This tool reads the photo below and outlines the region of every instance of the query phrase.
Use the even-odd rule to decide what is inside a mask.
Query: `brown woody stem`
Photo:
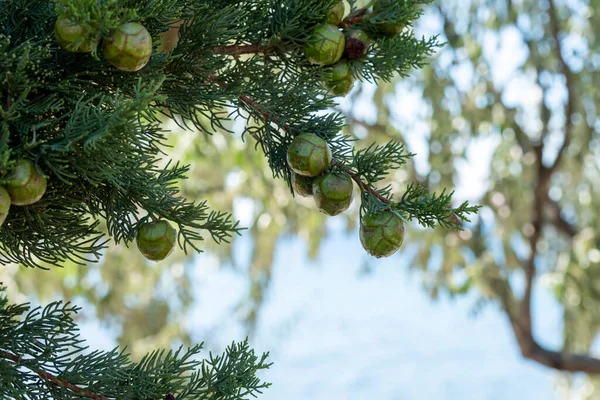
[[[250,44],[246,45],[235,45],[216,47],[212,50],[217,53],[233,55],[251,54],[264,53],[268,53],[273,51],[277,48],[274,46],[263,46],[260,44]]]
[[[109,398],[89,391],[85,389],[64,380],[60,379],[51,373],[41,370],[34,369],[25,364],[22,363],[22,358],[16,355],[0,349],[0,357],[10,360],[19,366],[22,366],[29,369],[35,373],[41,378],[56,385],[67,389],[81,397],[97,400],[114,400]]]

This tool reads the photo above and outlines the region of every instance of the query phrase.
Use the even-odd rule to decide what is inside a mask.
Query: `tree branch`
[[[571,372],[583,372],[591,374],[600,374],[600,359],[584,354],[575,354],[563,353],[549,350],[540,345],[533,337],[530,327],[523,326],[522,321],[514,312],[514,307],[515,301],[513,293],[507,280],[502,278],[498,278],[490,282],[492,288],[499,298],[503,309],[508,317],[510,324],[515,336],[520,350],[523,357],[539,363],[543,365],[557,370]]]
[[[552,34],[556,43],[556,50],[561,70],[565,76],[568,93],[568,98],[565,109],[564,141],[554,162],[550,167],[544,167],[542,157],[549,116],[549,111],[543,103],[542,118],[545,122],[540,142],[533,147],[537,161],[537,181],[534,188],[535,192],[532,223],[534,230],[529,240],[531,252],[525,265],[526,279],[525,293],[521,305],[521,311],[517,319],[507,304],[503,301],[503,307],[509,319],[520,349],[523,356],[553,369],[572,372],[583,372],[593,374],[600,374],[600,359],[584,354],[571,354],[548,350],[539,344],[534,338],[532,333],[531,312],[531,300],[533,283],[536,271],[535,265],[536,247],[542,233],[542,226],[544,222],[543,213],[545,207],[549,207],[552,212],[551,223],[560,231],[571,237],[577,234],[577,229],[562,218],[558,204],[548,198],[549,187],[552,176],[560,162],[564,152],[571,140],[572,132],[572,119],[574,99],[573,84],[573,77],[563,57],[559,37],[560,28],[555,7],[553,0],[549,0],[549,10]],[[520,142],[522,148],[525,152],[529,144]]]
[[[40,378],[53,383],[58,386],[65,388],[82,397],[83,397],[95,400],[113,400],[111,399],[91,392],[78,386],[59,378],[52,374],[42,370],[36,370],[21,362],[23,358],[3,350],[0,350],[0,357],[10,360],[19,366],[22,366],[37,374]]]
[[[565,234],[571,238],[575,236],[579,231],[578,228],[564,219],[560,214],[560,208],[559,204],[554,201],[550,200],[546,203],[552,213],[551,220],[552,225],[559,231]]]
[[[530,250],[530,254],[525,265],[525,282],[526,286],[521,306],[520,320],[523,327],[531,332],[531,299],[533,283],[536,274],[535,259],[537,252],[537,244],[542,235],[543,217],[543,212],[548,199],[548,192],[551,173],[543,164],[541,156],[541,151],[543,146],[541,141],[540,145],[535,147],[537,155],[537,181],[534,187],[534,193],[533,216],[532,220],[533,232],[529,239]]]
[[[579,354],[565,353],[549,350],[540,345],[533,337],[530,329],[521,325],[518,320],[512,318],[509,314],[509,319],[522,355],[526,358],[537,362],[543,365],[557,370],[571,372],[582,372],[590,374],[600,374],[600,359],[584,354]]]
[[[295,136],[295,134],[288,125],[282,123],[281,119],[276,115],[274,115],[264,110],[252,99],[245,95],[238,96],[239,101],[255,111],[263,117],[266,122],[272,121],[283,130]],[[360,179],[359,176],[348,169],[343,169],[343,171],[351,177],[363,191],[367,191],[369,192],[382,202],[389,205],[392,202],[380,194],[371,186]],[[228,85],[219,79],[218,76],[211,74],[205,74],[209,80],[210,80],[222,88]],[[333,158],[332,163],[333,165],[339,162]],[[258,141],[259,141],[259,137],[253,136]]]
[[[524,328],[531,331],[531,295],[533,283],[535,276],[535,258],[537,251],[536,247],[541,235],[543,220],[543,212],[548,200],[548,192],[551,178],[562,158],[564,151],[569,145],[572,134],[572,118],[574,97],[573,88],[573,77],[563,57],[559,37],[560,27],[555,6],[554,0],[549,0],[549,9],[550,23],[552,34],[556,43],[556,53],[560,66],[561,71],[565,76],[568,93],[568,97],[565,109],[564,141],[553,164],[549,167],[544,166],[542,160],[544,145],[544,138],[547,133],[547,122],[549,118],[549,111],[542,101],[542,117],[544,125],[540,143],[534,147],[537,160],[537,181],[535,187],[535,195],[532,224],[534,229],[529,241],[531,252],[525,267],[526,275],[526,284],[521,313],[521,321]]]
[[[561,73],[565,76],[566,86],[568,97],[565,106],[564,140],[562,145],[553,164],[549,168],[551,173],[555,171],[561,160],[564,152],[571,142],[573,125],[572,120],[575,99],[574,88],[574,80],[573,75],[566,62],[562,52],[562,47],[559,36],[560,30],[560,26],[555,5],[554,0],[549,0],[548,3],[549,7],[548,11],[550,19],[550,25],[556,46],[556,54],[560,67]]]
[[[259,43],[254,44],[222,46],[213,48],[212,50],[217,53],[235,55],[265,53],[275,52],[278,47],[273,45],[265,46]],[[354,24],[362,22],[366,13],[368,12],[368,8],[361,8],[354,13],[346,17],[338,26],[342,28],[348,28]]]
[[[272,52],[276,50],[276,46],[263,46],[260,44],[250,44],[246,45],[235,45],[216,47],[212,49],[214,52],[223,54],[236,55],[248,54],[267,53]]]

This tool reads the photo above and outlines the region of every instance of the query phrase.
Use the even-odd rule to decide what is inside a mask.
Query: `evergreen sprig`
[[[117,242],[131,243],[142,223],[164,217],[178,225],[180,247],[200,251],[199,243],[207,233],[215,242],[227,241],[242,228],[225,212],[211,210],[205,202],[192,203],[178,196],[177,183],[186,177],[188,167],[174,162],[162,163],[164,138],[161,122],[165,115],[186,128],[208,133],[225,127],[227,118],[244,118],[247,122],[243,136],[250,135],[266,156],[275,178],[291,179],[285,155],[294,136],[308,132],[327,140],[335,160],[333,168],[346,171],[363,192],[363,213],[391,207],[427,226],[455,226],[447,222],[452,214],[463,219],[476,208],[450,208],[451,195],[434,196],[410,186],[402,200],[394,204],[390,187],[374,188],[376,184],[411,158],[397,142],[354,152],[352,138],[339,134],[344,122],[340,114],[328,112],[336,102],[322,85],[325,69],[308,63],[301,47],[314,27],[324,22],[336,0],[299,0],[291,2],[264,0],[167,1],[163,0],[97,0],[45,2],[40,0],[10,0],[0,5],[0,78],[4,83],[1,94],[0,182],[21,158],[31,159],[49,178],[49,190],[41,201],[29,207],[14,207],[0,231],[0,262],[19,262],[27,266],[58,265],[64,260],[90,261],[98,257],[104,243],[97,221],[104,218],[110,236]],[[149,29],[155,47],[149,63],[137,73],[120,72],[100,56],[68,52],[58,46],[52,33],[57,16],[82,21],[101,41],[117,24],[134,19]],[[366,58],[349,62],[355,76],[365,80],[390,79],[394,73],[402,74],[421,65],[438,45],[436,38],[417,39],[408,28],[394,38],[375,37]],[[397,20],[408,26],[420,15],[427,0],[382,1],[376,14],[353,6],[340,26],[376,30],[378,24]],[[178,25],[178,43],[171,49],[162,49],[161,34]],[[38,21],[34,27],[23,21]]]
[[[246,399],[261,393],[269,384],[261,381],[255,374],[271,366],[266,361],[268,354],[258,356],[250,349],[247,341],[230,344],[222,355],[209,354],[206,360],[198,359],[203,345],[198,345],[188,349],[180,348],[174,351],[161,350],[150,353],[138,362],[133,362],[127,354],[120,350],[88,352],[84,342],[73,319],[79,308],[58,302],[32,309],[29,304],[9,305],[4,286],[0,288],[0,378],[0,398],[27,399],[88,398],[100,400],[117,399],[163,399],[169,394],[173,394],[177,400],[225,399],[230,400]]]

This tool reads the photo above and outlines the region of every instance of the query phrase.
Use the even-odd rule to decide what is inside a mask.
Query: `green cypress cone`
[[[161,261],[173,252],[175,246],[176,236],[176,231],[169,222],[162,220],[143,224],[139,229],[136,239],[137,246],[141,253],[148,259],[154,261]]]
[[[11,204],[11,201],[10,196],[8,192],[5,188],[0,186],[0,226],[2,226],[5,220],[8,215]]]
[[[295,172],[300,175],[312,177],[316,176],[320,174],[329,167],[332,159],[332,155],[331,150],[325,140],[313,134],[301,134],[293,139],[287,153],[287,162],[290,168]]]
[[[345,11],[345,6],[343,1],[339,1],[332,7],[329,13],[327,21],[326,20],[327,24],[335,25],[339,25],[342,22]]]
[[[337,63],[325,70],[324,77],[325,77],[324,86],[333,94],[337,96],[344,96],[349,93],[353,86],[354,82],[350,68],[347,61],[342,59]]]
[[[343,79],[335,81],[326,81],[325,86],[329,91],[331,93],[337,96],[344,96],[348,94],[352,89],[354,85],[354,81],[351,75]]]
[[[38,173],[33,162],[22,158],[17,164],[15,168],[6,178],[6,189],[10,196],[12,204],[20,206],[34,204],[42,198],[46,190],[47,184],[47,178],[42,174]]]
[[[362,217],[360,227],[360,240],[365,250],[370,254],[378,258],[391,256],[400,248],[404,240],[405,230],[403,219],[394,211],[388,210],[372,214],[368,214]]]
[[[91,52],[97,45],[97,41],[90,37],[89,32],[86,32],[84,27],[65,17],[56,19],[54,34],[55,32],[55,37],[58,43],[66,50],[74,52]]]
[[[313,195],[318,209],[325,214],[331,216],[337,215],[348,209],[353,199],[353,183],[349,175],[339,172],[329,172],[318,177],[314,180],[313,187]]]
[[[294,191],[294,193],[299,195],[303,197],[309,197],[313,195],[313,178],[300,175],[293,172],[291,174],[291,180]]]
[[[103,41],[103,53],[106,59],[115,67],[120,70],[132,72],[137,71],[144,67],[149,60],[152,53],[152,39],[149,33],[143,25],[135,22],[129,22],[120,26],[113,32],[109,38]]]
[[[304,53],[311,63],[322,65],[330,65],[336,63],[342,56],[345,45],[345,39],[343,34],[335,25],[325,24],[317,27],[308,39],[304,46]]]
[[[374,29],[377,34],[382,36],[389,37],[394,36],[400,33],[404,28],[404,24],[400,22],[384,22],[386,23],[374,24]],[[376,0],[373,4],[373,13],[376,14],[383,9],[388,7],[396,0]]]

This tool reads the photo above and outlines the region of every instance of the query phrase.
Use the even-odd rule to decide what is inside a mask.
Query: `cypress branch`
[[[107,241],[100,226],[103,219],[107,235],[117,243],[129,244],[143,232],[150,232],[144,241],[169,245],[162,254],[168,254],[176,241],[182,249],[201,251],[200,244],[208,234],[217,243],[227,242],[242,229],[228,212],[212,210],[206,201],[193,202],[180,196],[178,185],[190,168],[175,161],[163,162],[165,142],[164,117],[171,118],[183,128],[205,133],[227,129],[229,119],[242,118],[246,123],[242,136],[251,135],[266,157],[274,178],[284,178],[292,188],[288,151],[295,137],[309,133],[327,161],[323,165],[351,196],[354,181],[361,191],[361,214],[393,210],[428,227],[455,228],[478,208],[465,204],[451,209],[451,193],[432,194],[422,186],[411,184],[398,202],[389,187],[378,188],[391,171],[402,167],[410,156],[401,144],[393,142],[356,151],[353,138],[339,134],[345,122],[341,114],[328,112],[337,103],[325,84],[329,67],[312,64],[304,53],[316,28],[323,26],[336,0],[208,0],[83,0],[79,1],[5,0],[0,6],[0,186],[17,185],[11,177],[21,160],[32,161],[36,178],[48,184],[42,199],[27,205],[12,205],[0,230],[0,263],[19,263],[28,267],[60,266],[67,259],[79,264],[98,260]],[[267,386],[255,374],[268,367],[265,355],[258,358],[245,342],[231,345],[224,354],[197,361],[201,346],[169,352],[154,351],[137,364],[121,351],[87,353],[71,317],[79,309],[59,302],[30,311],[28,305],[10,306],[0,289],[0,389],[14,398],[69,398],[75,396],[102,399],[160,399],[177,394],[177,399],[241,399],[258,394]],[[390,79],[422,65],[430,53],[439,46],[436,38],[416,39],[409,27],[428,0],[384,1],[379,9],[357,8],[352,0],[350,13],[339,25],[339,29],[359,28],[372,35],[372,44],[364,58],[346,60],[352,74],[346,78],[373,81]],[[393,37],[381,36],[381,27],[392,22],[407,28]],[[123,64],[127,46],[140,45],[140,58]],[[339,49],[343,35],[333,27],[325,27],[338,41],[333,44]],[[64,23],[66,31],[55,37],[56,21]],[[176,30],[178,40],[168,43],[162,38]],[[106,47],[117,50],[113,59],[101,50]],[[371,249],[373,255],[390,254],[388,249]],[[79,33],[65,44],[70,28]],[[126,36],[125,45],[116,39],[118,33]],[[397,228],[404,230],[401,218],[396,215]],[[335,207],[325,210],[332,215],[342,208]],[[150,230],[160,224],[165,234]]]
[[[262,382],[255,374],[270,367],[266,361],[268,354],[257,356],[249,349],[248,342],[232,343],[221,356],[210,354],[206,360],[198,359],[202,344],[186,350],[180,348],[175,351],[154,351],[138,362],[133,362],[127,354],[117,349],[107,352],[98,351],[88,352],[84,341],[80,336],[71,315],[78,313],[79,308],[60,302],[54,302],[43,308],[31,309],[28,304],[10,305],[4,293],[5,287],[0,287],[0,378],[0,393],[10,398],[33,399],[68,398],[75,396],[99,400],[128,399],[138,398],[159,400],[170,394],[175,394],[177,400],[194,399],[244,399],[261,393],[269,384]]]

